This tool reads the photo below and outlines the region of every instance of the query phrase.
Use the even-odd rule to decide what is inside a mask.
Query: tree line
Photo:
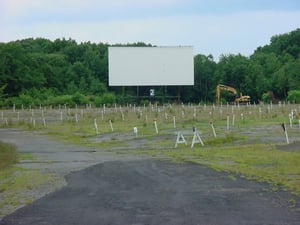
[[[43,104],[78,104],[93,103],[97,104],[122,103],[138,103],[139,99],[136,98],[137,92],[142,96],[149,96],[149,87],[126,87],[108,87],[108,43],[93,43],[89,42],[79,43],[71,39],[57,39],[53,41],[42,38],[29,38],[0,44],[0,106],[8,106],[14,104],[34,105]],[[300,101],[300,28],[287,33],[273,36],[270,40],[270,44],[257,48],[252,55],[248,57],[238,54],[221,55],[217,63],[211,55],[197,54],[194,59],[195,86],[161,87],[155,87],[155,91],[158,101],[179,100],[185,102],[215,102],[215,89],[218,83],[236,88],[241,93],[251,96],[252,102],[285,100]],[[153,46],[142,42],[128,44],[120,44],[117,46]],[[223,102],[230,101],[235,97],[227,93],[223,93]],[[180,96],[180,99],[173,98],[168,100],[168,96]]]

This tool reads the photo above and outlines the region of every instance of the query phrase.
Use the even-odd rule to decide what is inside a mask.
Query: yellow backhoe
[[[232,87],[226,85],[220,84],[218,84],[216,88],[216,103],[219,104],[220,104],[220,98],[221,92],[222,90],[227,91],[235,95],[235,99],[234,102],[236,104],[245,104],[250,103],[250,96],[245,95],[244,97],[241,92],[239,97],[238,98],[238,93],[236,89]]]

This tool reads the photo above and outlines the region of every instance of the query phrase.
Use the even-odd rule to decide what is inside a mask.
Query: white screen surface
[[[109,86],[148,86],[181,85],[194,85],[194,72],[193,47],[109,47]]]

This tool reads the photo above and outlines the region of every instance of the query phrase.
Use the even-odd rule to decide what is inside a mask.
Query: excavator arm
[[[218,84],[216,88],[216,101],[218,105],[220,102],[220,98],[221,90],[227,91],[233,93],[235,95],[237,95],[237,90],[235,88],[221,84]]]

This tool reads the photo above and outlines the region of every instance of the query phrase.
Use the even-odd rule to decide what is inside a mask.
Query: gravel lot
[[[269,185],[250,181],[227,173],[217,172],[205,167],[190,163],[182,163],[178,164],[165,160],[152,159],[139,156],[113,154],[100,149],[88,148],[69,145],[50,139],[43,135],[32,134],[27,132],[13,129],[0,129],[0,140],[15,144],[20,152],[33,154],[37,159],[30,161],[22,161],[19,165],[26,168],[34,168],[64,176],[67,183],[58,190],[43,197],[5,217],[1,220],[0,224],[97,224],[210,224],[214,225],[223,224],[281,224],[299,224],[300,218],[299,203],[300,199],[280,190],[274,192]]]

